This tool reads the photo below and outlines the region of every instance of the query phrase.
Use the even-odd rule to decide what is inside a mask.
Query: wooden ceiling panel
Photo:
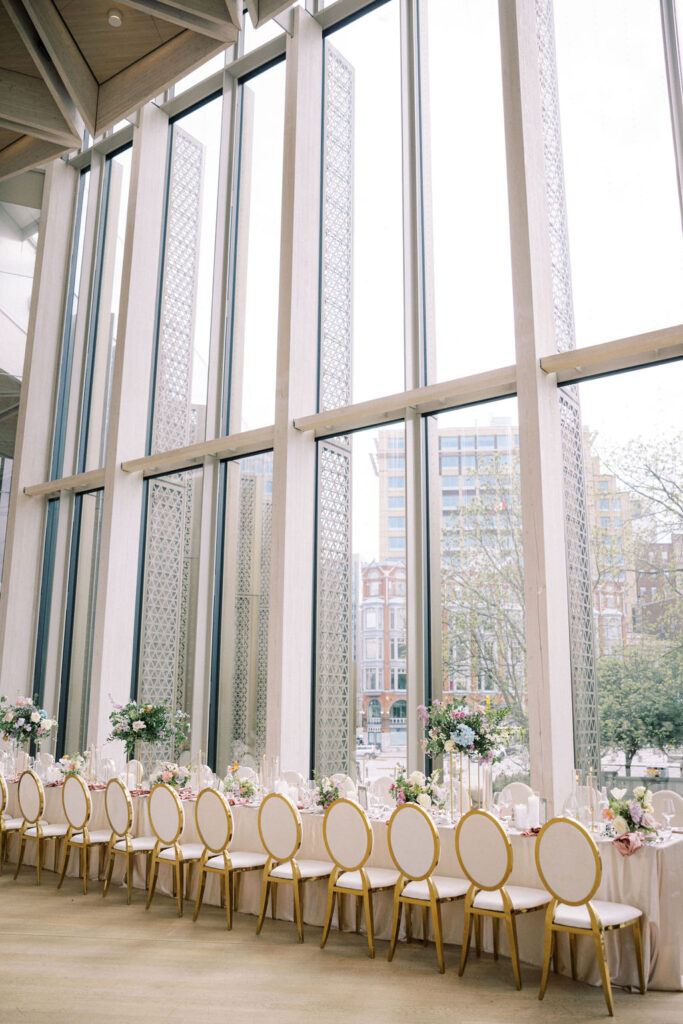
[[[12,143],[18,140],[21,136],[20,134],[6,129],[0,128],[0,151]]]
[[[66,25],[99,83],[106,81],[180,33],[182,29],[178,26],[147,15],[128,7],[118,7],[122,15],[122,25],[118,28],[113,28],[108,24],[107,15],[113,4],[113,0],[63,0],[59,4],[60,12]]]
[[[26,50],[19,35],[9,17],[4,7],[0,6],[0,68],[16,72],[36,78],[41,78],[39,71]]]

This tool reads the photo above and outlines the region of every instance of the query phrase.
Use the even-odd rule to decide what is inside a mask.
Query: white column
[[[134,135],[127,225],[122,277],[119,323],[114,365],[105,472],[105,484],[92,663],[88,742],[103,743],[110,730],[111,697],[122,704],[129,699],[132,666],[143,480],[141,475],[122,472],[120,463],[144,450],[148,421],[149,395],[155,341],[159,256],[165,200],[163,184],[167,155],[168,117],[150,103],[140,111],[140,124]]]
[[[78,183],[78,172],[59,159],[49,165],[46,173],[42,212],[16,437],[0,609],[0,692],[14,696],[18,690],[27,694],[31,692],[45,525],[45,499],[25,496],[24,487],[49,479],[54,417],[54,399],[59,372],[65,292],[67,287],[74,212]]]
[[[524,558],[529,732],[532,786],[551,801],[551,809],[558,813],[570,788],[573,763],[573,742],[567,578],[565,554],[562,465],[559,407],[555,377],[540,370],[539,357],[555,351],[549,222],[547,212],[535,5],[529,0],[499,0],[508,177],[520,427],[520,452]]]
[[[322,96],[322,32],[317,22],[300,7],[293,11],[293,34],[287,41],[282,220],[273,487],[273,527],[270,600],[267,750],[269,757],[279,755],[283,766],[309,772],[312,654],[312,601],[315,519],[315,443],[312,434],[295,431],[292,420],[316,408],[317,378],[320,175]]]

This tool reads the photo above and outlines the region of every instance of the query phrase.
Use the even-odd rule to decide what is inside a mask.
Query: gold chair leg
[[[228,871],[225,884],[226,910],[227,929],[232,931],[235,876],[239,879],[239,872]]]
[[[482,916],[478,913],[474,918],[475,940],[475,946],[477,959],[481,956],[482,919]]]
[[[405,907],[406,935],[406,942],[412,942],[412,905],[406,902]]]
[[[513,970],[517,991],[522,988],[519,963],[515,917],[512,913],[507,913],[505,918]]]
[[[41,874],[43,851],[43,846],[44,840],[39,838],[35,841],[37,841],[37,885],[39,886],[41,883]]]
[[[304,942],[303,920],[301,902],[301,890],[302,882],[295,880],[293,886],[294,908],[297,925],[298,937],[300,943]]]
[[[425,905],[422,909],[422,930],[423,946],[427,948],[428,942],[428,929],[429,911],[429,907]]]
[[[393,914],[392,931],[389,950],[388,953],[388,961],[392,961],[395,951],[400,923],[402,908],[402,903],[399,899],[395,897],[394,902]]]
[[[498,961],[499,955],[499,931],[500,919],[497,917],[493,917],[492,920],[493,946],[494,960]]]
[[[130,905],[132,897],[132,892],[134,873],[135,857],[133,852],[128,852],[126,856],[127,866],[126,870],[127,892],[127,905]],[[146,871],[146,878],[147,888],[149,889],[150,880],[149,871]]]
[[[238,910],[240,891],[242,872],[239,871],[235,873],[234,888],[234,901],[233,906],[235,911],[239,911]]]
[[[358,895],[355,900],[356,908],[356,925],[355,929],[356,935],[360,933],[361,922],[362,906],[362,895]]]
[[[207,874],[204,868],[200,868],[200,873],[198,881],[197,893],[193,917],[193,923],[197,920],[203,898]],[[223,876],[223,882],[225,885],[225,876]]]
[[[463,975],[468,956],[471,937],[472,925],[472,920],[473,916],[467,907],[465,911],[463,937],[461,959],[458,973],[460,977]]]
[[[441,907],[439,901],[431,901],[431,907],[432,919],[437,956],[440,973],[445,973],[445,966],[443,950],[442,930],[441,919]]]
[[[604,940],[604,935],[602,932],[593,930],[593,935],[594,941],[606,1004],[610,1016],[614,1016],[614,1004],[608,965],[606,955]]]
[[[20,843],[17,860],[17,863],[14,875],[14,881],[17,877],[22,864],[24,854],[25,846],[25,837],[22,835],[20,839]]]
[[[179,860],[175,860],[175,867],[176,889],[177,894],[178,916],[183,917],[183,862]]]
[[[334,909],[335,898],[337,896],[332,885],[328,885],[328,895],[326,913],[321,940],[321,949],[324,948],[328,938]]]
[[[573,933],[569,933],[570,958],[571,974],[573,980],[576,980],[576,935]],[[555,959],[555,969],[557,972],[557,963]]]
[[[6,847],[6,834],[4,829],[0,829],[0,875],[2,874],[5,857]]]
[[[338,925],[340,933],[345,930],[344,903],[344,895],[341,893],[337,893],[337,903]]]
[[[363,897],[369,953],[370,958],[375,958],[374,935],[374,919],[372,897],[370,890],[364,890]]]
[[[108,848],[107,859],[102,896],[104,898],[108,891],[111,881],[111,877],[113,869],[114,857],[115,856],[112,848]]]
[[[99,846],[98,878],[98,881],[102,881],[104,869],[105,863],[105,852],[106,848],[104,843]]]
[[[90,845],[85,843],[83,845],[84,853],[83,890],[85,895],[87,895],[88,885],[88,881],[90,866]]]
[[[65,844],[62,861],[61,871],[57,886],[57,889],[60,889],[62,885],[65,876],[70,849],[69,845],[65,841]]]
[[[146,905],[146,909],[149,909],[155,891],[159,867],[159,861],[154,855],[152,864],[148,894]],[[130,886],[130,870],[129,872],[129,888]]]
[[[646,990],[644,967],[643,953],[642,934],[640,924],[640,920],[636,920],[633,924],[633,933],[636,956],[639,978],[641,994],[645,994]]]
[[[256,934],[258,935],[261,931],[267,907],[268,896],[271,886],[271,884],[264,875],[262,886],[261,906],[257,923]]]
[[[545,929],[544,954],[543,967],[541,980],[538,997],[539,1001],[543,999],[545,994],[549,977],[553,942],[553,932],[548,922],[546,922]]]

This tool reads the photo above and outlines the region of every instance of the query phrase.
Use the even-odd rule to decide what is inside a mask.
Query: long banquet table
[[[644,959],[649,989],[683,990],[683,836],[675,835],[664,843],[646,844],[632,856],[624,858],[610,841],[599,842],[604,877],[595,898],[628,903],[643,910]],[[637,987],[637,972],[631,928],[605,936],[613,984],[626,987]],[[517,917],[519,955],[523,962],[540,966],[543,952],[544,914],[540,912]],[[542,887],[535,863],[533,838],[512,833],[511,839],[515,861],[509,884]],[[261,851],[256,806],[242,805],[232,807],[235,825],[232,849]],[[329,861],[322,835],[323,814],[302,812],[303,840],[299,857]],[[309,924],[322,927],[326,906],[326,881],[304,885],[304,920]],[[258,870],[245,873],[239,886],[239,912],[258,914],[262,874]],[[438,827],[442,853],[435,873],[463,877],[455,852],[453,826]],[[592,939],[577,941],[577,972],[580,979],[594,985],[601,984]],[[375,932],[378,939],[390,938],[393,893],[389,891],[374,895]],[[374,842],[369,866],[393,868],[388,846],[386,821],[372,821]],[[463,917],[462,900],[443,908],[444,942],[461,945]],[[62,788],[46,787],[44,818],[52,823],[65,821],[61,798]],[[134,797],[133,835],[152,835],[147,810],[147,797]],[[195,799],[183,800],[185,824],[180,842],[200,842],[194,818]],[[107,828],[103,790],[93,790],[90,830]],[[278,899],[278,918],[294,919],[290,887],[283,887]],[[220,906],[219,877],[212,875],[208,877],[203,902]],[[172,881],[170,868],[162,864],[156,891],[170,895]],[[570,975],[568,941],[559,941],[559,971]],[[9,784],[8,816],[20,816],[15,784]],[[135,887],[144,888],[145,857],[136,857]],[[123,885],[125,858],[117,857],[111,884]],[[483,938],[484,950],[492,951],[491,921],[485,921]],[[188,899],[196,894],[196,870],[189,869]],[[35,843],[27,843],[24,864],[35,864]],[[413,914],[413,935],[421,937],[421,915]],[[77,857],[72,854],[67,874],[78,874]],[[16,860],[17,837],[10,839],[9,859]],[[91,858],[91,875],[97,876],[98,857]],[[501,953],[509,952],[501,929]],[[354,921],[354,915],[347,911],[346,922]],[[48,852],[47,867],[53,862]]]

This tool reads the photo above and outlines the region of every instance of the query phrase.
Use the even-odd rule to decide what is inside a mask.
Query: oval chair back
[[[388,805],[393,799],[391,792],[391,788],[393,784],[393,780],[388,776],[380,776],[371,781],[369,789],[373,796]]]
[[[303,786],[305,781],[302,774],[297,771],[284,771],[281,775],[282,780],[286,782],[290,786],[294,786],[299,787]]]
[[[533,791],[531,787],[524,783],[520,782],[512,782],[503,787],[500,793],[500,799],[506,798],[513,803],[526,803],[528,797],[532,795]]]
[[[8,791],[6,782],[4,776],[0,772],[0,821],[2,821],[8,802]]]
[[[683,827],[683,797],[678,793],[672,790],[661,790],[653,793],[652,802],[655,812],[655,817],[657,817],[658,811],[661,816],[662,806],[665,800],[671,800],[674,808],[674,814],[669,823],[674,827]]]
[[[258,826],[260,838],[264,848],[271,859],[278,862],[291,861],[296,855],[302,843],[302,826],[300,814],[290,799],[281,794],[273,793],[265,797],[260,806],[258,816]]]
[[[237,772],[237,777],[249,781],[258,782],[258,774],[252,767],[245,765],[238,765]]]
[[[89,791],[83,779],[77,775],[68,775],[65,780],[62,790],[62,802],[65,816],[70,828],[70,832],[79,832],[83,830],[89,821],[91,810],[91,803]]]
[[[26,770],[21,775],[18,785],[18,800],[21,813],[26,822],[32,825],[37,823],[41,817],[44,809],[45,797],[42,782],[32,770]]]
[[[182,832],[184,824],[184,814],[181,802],[175,790],[164,783],[158,783],[152,789],[149,796],[148,807],[150,823],[159,845],[172,846],[176,844]]]
[[[595,894],[600,884],[602,873],[601,859],[596,844],[586,829],[576,820],[564,817],[556,817],[547,822],[540,831],[536,841],[535,856],[538,873],[545,888],[561,903],[576,906],[588,903]]]
[[[326,811],[323,823],[323,837],[328,854],[337,867],[345,872],[353,872],[361,869],[372,853],[373,837],[371,826],[363,809],[357,804],[346,798],[342,797],[331,804]]]
[[[341,795],[347,797],[352,797],[356,795],[356,787],[352,779],[347,775],[343,773],[336,773],[330,777],[332,782],[339,790]]]
[[[513,859],[511,843],[504,829],[493,815],[485,811],[472,809],[459,820],[455,835],[456,853],[463,872],[468,879],[476,888],[491,891],[502,888],[512,871]]]
[[[233,817],[227,801],[221,793],[211,788],[205,788],[199,793],[195,807],[195,821],[199,836],[206,849],[214,856],[224,852],[228,847],[232,838],[233,830]]]
[[[390,854],[397,869],[402,875],[413,881],[419,881],[427,878],[434,870],[438,862],[440,851],[440,843],[438,834],[432,819],[422,807],[415,803],[405,803],[396,808],[390,819],[388,829],[388,842]]]
[[[107,784],[105,792],[105,810],[110,827],[117,836],[122,837],[128,834],[132,826],[133,816],[133,806],[128,788],[117,778],[111,778]]]

